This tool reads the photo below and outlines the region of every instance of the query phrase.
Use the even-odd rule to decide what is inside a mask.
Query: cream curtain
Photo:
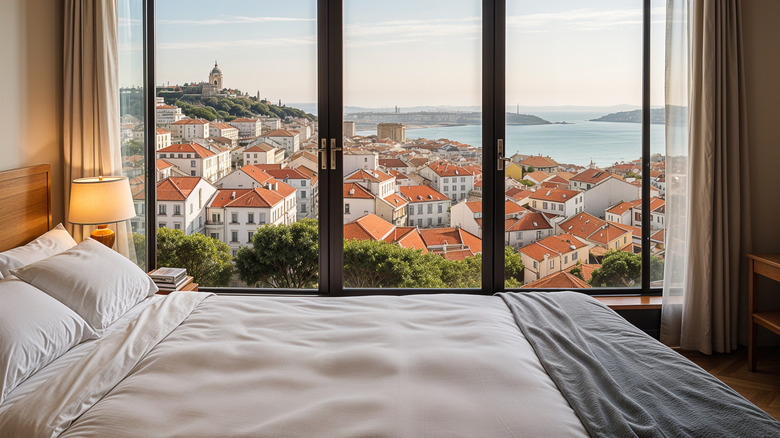
[[[77,178],[102,175],[122,175],[119,105],[118,36],[118,14],[116,0],[65,0],[64,53],[64,182],[66,203],[70,198],[70,182]],[[136,262],[130,223],[126,221],[109,226],[116,232],[116,250]],[[88,236],[94,228],[68,224],[75,239],[79,241]]]
[[[661,331],[661,340],[665,343],[708,354],[736,349],[739,292],[745,278],[743,255],[750,245],[750,196],[748,180],[748,150],[740,4],[740,0],[667,0],[666,80],[667,130],[667,178],[666,203],[667,227],[666,266]]]

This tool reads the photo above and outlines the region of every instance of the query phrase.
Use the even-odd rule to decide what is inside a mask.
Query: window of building
[[[247,223],[250,224],[254,224],[255,222],[254,218],[254,213],[251,212],[247,214]]]
[[[178,205],[174,205],[174,216],[180,216],[181,214],[181,206],[177,204]]]
[[[158,204],[158,214],[162,216],[168,215],[167,214],[167,206],[164,204]]]
[[[238,231],[231,231],[231,243],[238,243]]]

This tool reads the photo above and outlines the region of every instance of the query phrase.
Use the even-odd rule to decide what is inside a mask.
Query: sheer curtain
[[[64,183],[66,204],[70,198],[70,182],[77,178],[104,175],[122,175],[119,108],[118,39],[118,14],[116,0],[65,0],[64,47]],[[127,221],[109,225],[116,233],[116,250],[136,262],[130,223]],[[77,241],[87,238],[94,228],[69,224],[71,233]]]
[[[737,347],[737,324],[739,291],[745,277],[743,255],[750,243],[750,201],[748,181],[748,153],[740,5],[740,0],[667,0],[666,68],[666,141],[667,145],[666,192],[667,237],[661,336],[664,343],[709,354],[713,352],[729,352]]]

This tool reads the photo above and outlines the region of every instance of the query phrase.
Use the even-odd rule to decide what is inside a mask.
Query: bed
[[[97,275],[68,263],[82,263],[70,253],[97,254],[97,262],[112,257],[82,242],[49,257],[13,270],[20,277],[0,280],[0,301],[7,289],[31,295],[68,314],[73,346],[20,380],[0,403],[0,436],[125,437],[377,437],[780,436],[780,424],[706,372],[638,330],[597,301],[577,293],[530,293],[489,296],[441,295],[346,297],[342,298],[218,296],[209,293],[179,292],[165,296],[154,294],[143,273],[129,272],[113,294],[105,295],[106,284],[87,284]],[[60,294],[79,295],[99,294],[98,303],[121,296],[124,307],[108,306],[100,315]],[[44,274],[59,270],[85,271],[75,287],[67,285],[74,274],[58,272],[48,283]],[[37,238],[42,230],[30,231],[25,239],[0,246],[0,252]],[[119,272],[132,271],[117,261],[108,261]],[[42,212],[51,228],[49,207]],[[13,222],[8,229],[28,227]]]

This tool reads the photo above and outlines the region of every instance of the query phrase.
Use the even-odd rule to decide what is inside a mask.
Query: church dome
[[[216,62],[215,61],[215,65],[213,69],[212,69],[210,74],[222,74],[222,73],[218,66]]]

